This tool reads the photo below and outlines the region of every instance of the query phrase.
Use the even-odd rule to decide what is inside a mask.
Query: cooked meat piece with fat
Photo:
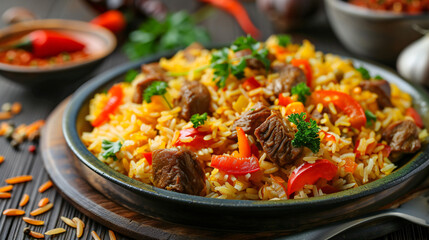
[[[211,97],[209,91],[206,86],[198,81],[188,81],[183,84],[180,92],[180,96],[178,100],[177,99],[177,104],[182,107],[180,115],[184,120],[189,121],[192,115],[196,114],[210,113],[210,109]]]
[[[241,116],[235,120],[231,128],[231,132],[232,132],[231,136],[228,138],[232,139],[236,139],[237,138],[237,134],[236,127],[241,127],[245,133],[254,137],[254,133],[256,128],[260,126],[271,114],[271,112],[263,103],[259,102],[258,102],[249,110],[241,114]]]
[[[200,43],[196,42],[193,43],[188,46],[188,47],[183,50],[183,52],[185,59],[189,62],[193,62],[196,58],[195,53],[194,55],[195,50],[203,50],[204,48]]]
[[[152,165],[154,186],[160,188],[177,192],[195,195],[201,195],[205,189],[205,178],[203,170],[197,161],[194,153],[186,149],[182,150],[176,149],[161,149],[153,151]]]
[[[267,155],[268,159],[282,167],[295,161],[302,151],[302,148],[296,148],[292,146],[292,141],[295,136],[295,130],[291,126],[288,120],[284,118],[277,112],[273,112],[255,131],[255,136],[262,146],[263,150]]]
[[[377,104],[380,109],[384,109],[386,107],[393,107],[393,105],[391,101],[391,88],[389,83],[385,80],[375,80],[373,81],[365,81],[361,82],[359,86],[363,89],[361,90],[366,90],[374,93],[377,94]]]
[[[273,92],[277,97],[281,93],[290,92],[293,87],[298,84],[302,82],[306,82],[307,80],[305,74],[302,69],[289,64],[278,63],[272,67],[273,71],[279,74],[279,76],[275,78],[267,85],[267,89]]]
[[[391,147],[392,153],[413,153],[421,148],[421,143],[419,139],[419,129],[415,123],[415,122],[409,119],[407,119],[402,121],[398,121],[391,124],[383,131],[383,138],[388,144]]]
[[[143,94],[146,88],[150,86],[153,82],[158,81],[166,81],[165,72],[159,65],[158,63],[151,63],[147,64],[142,65],[142,73],[144,74],[144,78],[142,79],[134,85],[134,91],[133,95],[132,100],[133,103],[137,103],[139,104],[143,102]]]

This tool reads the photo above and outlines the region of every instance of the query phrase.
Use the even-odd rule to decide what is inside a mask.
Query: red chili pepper
[[[214,142],[211,140],[204,140],[204,136],[205,136],[209,133],[207,132],[201,132],[199,131],[195,128],[187,128],[189,129],[185,129],[181,130],[178,138],[173,145],[174,146],[184,146],[193,147],[197,149],[204,148],[209,146]],[[190,136],[192,139],[191,141],[187,141]]]
[[[315,163],[305,163],[300,166],[293,171],[288,180],[287,191],[287,195],[289,196],[295,192],[303,188],[307,184],[313,184],[321,178],[323,178],[329,181],[337,174],[338,167],[336,165],[325,159],[317,160],[316,159]]]
[[[143,155],[149,164],[150,165],[152,165],[152,152],[146,152],[148,153],[143,153]]]
[[[100,114],[97,117],[92,123],[93,128],[94,127],[98,127],[99,126],[109,119],[109,115],[113,113],[118,108],[122,101],[123,97],[123,92],[122,88],[119,84],[115,84],[107,93],[111,96],[110,97],[107,103],[104,107]]]
[[[254,26],[249,17],[245,9],[238,0],[200,0],[201,2],[205,2],[210,4],[223,10],[234,16],[237,21],[245,33],[249,34],[255,38],[259,38],[260,34],[259,30]]]
[[[311,97],[313,102],[318,103],[322,103],[324,106],[328,106],[329,103],[333,103],[337,108],[349,116],[351,125],[353,127],[360,130],[361,127],[365,126],[366,122],[366,118],[365,113],[363,109],[359,103],[349,95],[345,93],[336,91],[328,90],[319,90],[312,93]]]
[[[244,175],[250,173],[256,172],[260,169],[259,164],[258,158],[254,156],[248,157],[236,157],[224,155],[212,155],[211,164],[212,167],[216,168],[225,172],[229,174],[240,175]]]
[[[293,102],[292,98],[288,96],[284,96],[283,93],[280,93],[278,98],[279,100],[279,105],[286,107],[287,106],[291,103]]]
[[[17,42],[15,42],[11,45],[6,46],[1,48],[1,51],[5,50],[18,48],[26,50],[32,53],[35,57],[40,58],[55,56],[63,52],[72,52],[79,51],[85,48],[85,45],[68,35],[61,33],[53,31],[43,30],[37,30],[30,33]]]
[[[406,110],[406,116],[410,116],[414,121],[418,127],[422,129],[424,128],[424,124],[422,119],[419,114],[414,108],[411,107]]]
[[[118,33],[122,31],[126,25],[126,21],[124,16],[120,11],[114,10],[110,10],[98,16],[92,20],[91,19],[91,23],[99,26],[104,27],[115,33]]]
[[[311,88],[312,82],[312,69],[310,64],[308,60],[304,59],[292,59],[291,62],[292,65],[298,67],[299,67],[302,65],[304,67],[305,73],[307,80],[307,86]]]
[[[244,89],[249,90],[247,91],[251,90],[261,87],[261,84],[252,76],[253,77],[249,77],[245,82],[244,81],[242,85]]]

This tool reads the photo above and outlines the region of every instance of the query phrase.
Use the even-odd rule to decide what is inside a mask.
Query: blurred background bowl
[[[395,13],[386,11],[379,11],[367,9],[350,4],[346,1],[342,0],[325,0],[325,5],[328,17],[332,27],[336,35],[345,47],[351,51],[363,57],[393,65],[401,50],[408,45],[422,36],[422,35],[413,29],[413,25],[417,25],[423,27],[429,27],[429,13],[425,13],[416,15]]]
[[[65,84],[73,82],[93,71],[108,55],[112,53],[117,44],[115,36],[108,30],[91,24],[86,22],[70,20],[49,19],[37,20],[21,22],[0,30],[0,45],[3,43],[24,35],[32,31],[42,29],[49,30],[53,30],[70,35],[79,41],[85,43],[89,56],[85,59],[65,64],[36,68],[32,66],[19,66],[8,64],[0,63],[0,74],[9,80],[29,88],[36,88],[58,86],[64,86]]]

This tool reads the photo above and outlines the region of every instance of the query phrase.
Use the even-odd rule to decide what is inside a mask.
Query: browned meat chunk
[[[393,107],[391,100],[391,91],[390,84],[385,80],[377,80],[375,81],[365,81],[361,82],[359,86],[363,89],[361,90],[366,90],[374,93],[377,94],[377,105],[378,105],[380,109],[384,109],[386,107]]]
[[[143,99],[143,94],[146,88],[150,86],[153,82],[158,81],[165,81],[165,71],[160,67],[158,63],[149,63],[151,64],[146,64],[142,66],[142,73],[144,74],[144,78],[137,83],[136,82],[134,93],[132,98],[132,102],[135,103],[142,103]]]
[[[180,93],[180,97],[178,100],[178,105],[180,105],[182,109],[181,110],[180,116],[187,121],[189,121],[192,115],[196,114],[210,113],[210,107],[211,97],[209,91],[206,86],[198,81],[189,81],[184,83],[181,89]]]
[[[277,64],[272,67],[274,72],[280,73],[278,77],[274,79],[268,84],[267,89],[271,90],[277,97],[281,93],[290,92],[293,87],[298,84],[302,82],[306,83],[306,77],[304,71],[299,68],[289,64]]]
[[[278,112],[273,112],[255,131],[255,135],[257,139],[261,144],[263,149],[267,155],[268,159],[282,167],[296,160],[302,151],[302,148],[294,148],[291,143],[294,138],[295,132],[288,121],[281,116]]]
[[[236,139],[237,137],[236,127],[241,127],[245,133],[249,135],[254,136],[255,129],[261,125],[271,114],[271,112],[263,103],[259,102],[253,106],[253,108],[243,113],[240,117],[235,120],[231,128],[232,135],[229,137],[232,139]]]
[[[153,151],[153,162],[152,162],[154,186],[160,188],[173,191],[195,195],[201,195],[205,189],[205,178],[203,170],[197,161],[194,154],[190,150],[166,149],[162,149]]]
[[[196,58],[195,54],[194,53],[195,50],[201,50],[205,48],[199,43],[198,42],[194,42],[186,48],[185,48],[183,52],[184,56],[188,62],[193,62]]]
[[[312,119],[316,121],[318,123],[320,123],[320,120],[323,119],[324,113],[327,113],[329,119],[331,123],[335,122],[333,121],[334,119],[329,110],[327,107],[323,107],[323,108],[322,112],[319,112],[316,108],[312,111],[310,115]]]
[[[396,122],[391,124],[384,130],[383,134],[383,138],[389,145],[391,147],[392,153],[413,153],[421,148],[421,143],[418,136],[419,134],[419,129],[416,124],[411,120],[407,119],[405,120]]]

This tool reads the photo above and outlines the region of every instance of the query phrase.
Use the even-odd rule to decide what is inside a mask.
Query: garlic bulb
[[[418,40],[414,42],[404,49],[400,54],[397,61],[397,68],[400,75],[409,80],[416,83],[425,85],[429,87],[429,34],[426,34],[425,36]]]

